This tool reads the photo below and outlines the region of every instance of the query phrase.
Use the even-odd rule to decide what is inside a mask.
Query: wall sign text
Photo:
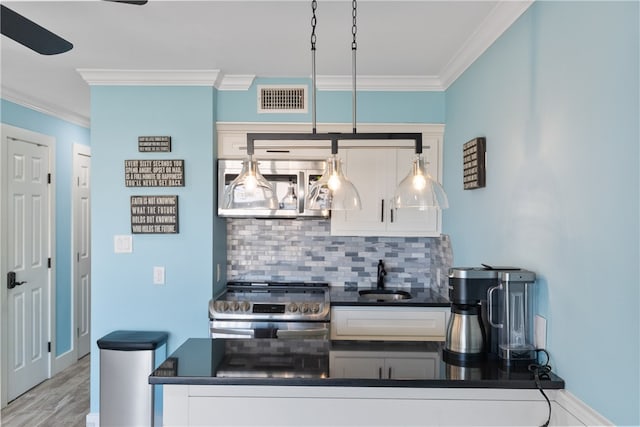
[[[138,136],[138,152],[171,152],[171,136]]]
[[[125,160],[125,183],[127,187],[177,187],[184,186],[184,160]]]
[[[131,228],[132,234],[171,234],[179,232],[178,225],[178,195],[168,195],[146,196],[131,196],[130,200],[131,210]]]
[[[485,187],[486,181],[485,159],[486,147],[486,141],[484,137],[479,137],[467,142],[463,146],[463,186],[464,190],[468,190]]]

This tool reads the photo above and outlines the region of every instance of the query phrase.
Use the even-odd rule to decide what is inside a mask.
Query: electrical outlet
[[[534,344],[537,349],[546,349],[546,319],[540,315],[536,315],[534,322]]]
[[[157,285],[161,285],[165,284],[165,268],[162,266],[154,266],[153,269],[153,283]]]

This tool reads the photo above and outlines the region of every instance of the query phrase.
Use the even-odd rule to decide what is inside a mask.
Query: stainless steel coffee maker
[[[483,267],[465,268],[450,268],[449,273],[449,296],[451,303],[451,314],[447,328],[445,345],[443,351],[443,358],[453,363],[473,362],[488,357],[497,357],[507,365],[514,365],[518,363],[528,364],[536,359],[533,330],[534,302],[533,285],[535,281],[535,273],[523,269],[507,267],[494,267],[483,265]]]

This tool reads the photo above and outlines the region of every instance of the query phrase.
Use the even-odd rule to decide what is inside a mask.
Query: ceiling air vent
[[[258,113],[307,113],[307,85],[279,85],[277,86],[258,86]]]

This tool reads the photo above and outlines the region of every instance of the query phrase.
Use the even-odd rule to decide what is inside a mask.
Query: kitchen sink
[[[409,292],[399,290],[381,289],[371,289],[369,290],[362,290],[358,292],[362,300],[366,300],[383,302],[386,301],[399,301],[413,298]]]

